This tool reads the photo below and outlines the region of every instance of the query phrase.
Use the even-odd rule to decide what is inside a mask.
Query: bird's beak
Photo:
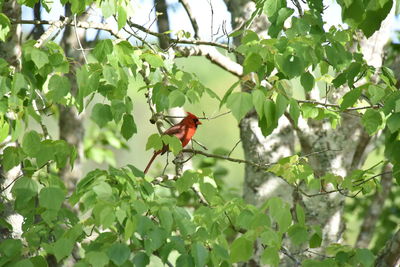
[[[202,123],[199,121],[197,121],[197,125],[201,125]]]

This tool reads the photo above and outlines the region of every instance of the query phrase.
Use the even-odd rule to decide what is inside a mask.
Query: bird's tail
[[[144,171],[144,173],[145,175],[148,171],[154,160],[159,153],[160,155],[159,151],[155,151],[153,155],[146,167]]]

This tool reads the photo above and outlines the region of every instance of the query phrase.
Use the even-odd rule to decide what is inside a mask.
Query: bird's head
[[[187,112],[187,115],[185,119],[191,123],[192,123],[195,125],[196,129],[198,125],[202,124],[199,119],[198,117],[193,114],[189,112]]]

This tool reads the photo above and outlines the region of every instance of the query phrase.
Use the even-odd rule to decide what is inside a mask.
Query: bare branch
[[[231,51],[231,49],[226,45],[214,42],[197,40],[183,40],[172,38],[170,38],[170,42],[173,43],[189,44],[194,45],[205,45],[219,47],[229,51]],[[162,37],[166,35],[167,34],[152,31],[142,26],[131,21],[127,21],[128,25],[137,29],[138,29],[143,32],[147,33],[156,37]]]
[[[258,168],[266,168],[274,164],[274,163],[265,164],[261,164],[245,160],[228,157],[228,156],[213,154],[198,150],[192,149],[183,149],[182,152],[186,153],[199,154],[208,157],[216,158],[238,163],[243,163],[251,165]]]
[[[48,40],[53,33],[54,31],[63,29],[64,27],[72,21],[72,17],[67,17],[62,20],[55,21],[41,36],[37,41],[34,47],[39,48],[43,45],[46,40]]]
[[[178,46],[173,49],[180,54],[176,56],[188,57],[193,56],[204,56],[213,63],[225,70],[238,77],[241,77],[243,74],[243,67],[229,58],[221,54],[218,50],[213,47],[205,46]]]
[[[121,35],[114,29],[108,24],[97,22],[78,21],[76,25],[76,27],[80,28],[89,29],[94,29],[106,31],[118,39],[126,39],[125,37]],[[66,26],[75,26],[75,24],[72,20],[72,17],[68,22],[66,17],[63,21],[59,20],[12,20],[11,23],[16,24],[23,24],[44,25],[58,25],[63,22],[65,23],[63,27]],[[57,26],[56,29],[58,28]]]
[[[88,64],[88,59],[87,61],[86,55],[81,43],[79,35],[78,36],[77,25],[76,27],[77,23],[76,14],[73,16],[74,22],[74,30],[77,41],[80,49],[82,53],[82,55],[86,64]]]
[[[297,100],[298,103],[308,103],[322,106],[327,107],[341,108],[340,107],[340,105],[336,104],[332,104],[328,103],[320,102],[312,100]],[[371,105],[367,106],[359,107],[348,108],[343,111],[350,111],[366,109],[367,109],[371,108],[376,109],[381,107],[378,105]]]
[[[179,0],[180,4],[181,3],[185,10],[189,18],[194,31],[194,37],[195,39],[199,39],[199,27],[197,21],[187,0]]]

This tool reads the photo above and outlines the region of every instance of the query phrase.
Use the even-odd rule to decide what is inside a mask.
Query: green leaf
[[[304,226],[297,224],[295,224],[288,229],[288,234],[294,245],[300,245],[308,241],[308,234],[307,230]]]
[[[263,61],[259,54],[255,53],[251,53],[250,55],[246,57],[243,63],[243,74],[247,74],[251,72],[257,72],[258,70],[262,65]]]
[[[276,56],[275,54],[275,60],[280,70],[291,79],[300,75],[304,72],[304,70],[305,66],[303,61],[298,56],[292,55],[281,55],[277,54]]]
[[[308,92],[312,90],[315,84],[315,80],[313,75],[311,73],[307,72],[306,72],[302,74],[300,79],[301,83],[301,84],[307,93]]]
[[[59,210],[65,198],[65,194],[64,191],[57,187],[45,187],[40,191],[39,196],[39,205],[42,207],[53,210]]]
[[[98,41],[95,47],[92,52],[92,54],[96,57],[98,61],[102,62],[103,60],[107,58],[108,55],[112,53],[113,49],[113,44],[111,40],[109,39],[106,39]]]
[[[231,94],[234,89],[240,84],[240,80],[236,82],[235,82],[226,92],[223,97],[220,103],[219,109],[220,108],[224,105],[228,98]]]
[[[286,7],[286,0],[268,0],[267,2],[266,0],[263,9],[263,10],[267,15],[269,17],[270,17],[274,15],[282,8]]]
[[[159,210],[158,215],[161,225],[169,234],[172,230],[173,222],[173,218],[170,209],[164,206]]]
[[[267,227],[260,237],[263,244],[269,246],[276,247],[280,247],[281,245],[281,239],[279,235],[273,230],[271,228]]]
[[[127,261],[130,255],[130,251],[129,247],[125,244],[121,243],[114,243],[108,250],[107,254],[111,261],[118,266],[120,266],[125,262]]]
[[[165,145],[168,145],[169,150],[175,155],[175,156],[179,154],[182,149],[182,144],[178,138],[176,136],[172,135],[173,136],[167,135],[162,135],[162,140]]]
[[[185,95],[179,90],[174,90],[168,95],[169,101],[169,105],[171,108],[174,107],[181,107],[184,105],[185,101]]]
[[[371,104],[375,105],[376,104],[386,95],[386,93],[384,89],[376,85],[372,84],[368,86],[368,92],[370,95]]]
[[[152,148],[156,151],[157,151],[163,148],[163,143],[160,135],[156,134],[152,134],[151,137],[150,135],[146,144],[146,150],[150,150],[148,149]]]
[[[365,267],[373,266],[374,265],[375,257],[373,253],[370,250],[366,249],[357,249],[356,251],[355,258]]]
[[[239,121],[250,111],[253,106],[252,101],[252,96],[248,93],[242,92],[238,92],[230,95],[227,100],[227,107],[231,109],[232,113],[237,120]]]
[[[133,258],[133,262],[135,266],[139,267],[146,266],[150,263],[150,259],[148,255],[147,254],[143,252],[138,252],[140,253],[136,253],[135,257]]]
[[[74,242],[72,240],[65,238],[61,238],[54,243],[53,250],[54,255],[56,258],[58,263],[59,262],[64,258],[70,255],[74,246]]]
[[[293,121],[295,126],[299,125],[298,124],[298,120],[300,116],[300,108],[297,101],[296,100],[292,98],[290,101],[289,114]]]
[[[17,180],[14,185],[12,189],[13,194],[17,200],[17,201],[28,202],[30,199],[38,194],[38,183],[34,180],[30,178],[26,177],[22,177]]]
[[[3,152],[3,157],[2,164],[4,168],[5,171],[8,171],[14,167],[20,164],[20,163],[23,158],[23,153],[21,148],[19,147],[14,147],[8,146],[10,147],[5,148]]]
[[[85,260],[87,260],[89,264],[93,265],[91,266],[101,267],[105,266],[109,263],[109,259],[106,253],[105,253],[101,251],[91,251],[85,254]]]
[[[275,247],[267,247],[263,252],[261,256],[261,263],[264,264],[271,266],[278,266],[280,261],[279,256],[279,250]]]
[[[400,113],[393,113],[388,119],[387,121],[387,125],[391,133],[393,133],[400,129]]]
[[[320,247],[322,242],[322,238],[319,234],[315,233],[311,236],[309,243],[310,248],[315,248]]]
[[[36,155],[36,161],[38,166],[40,167],[44,166],[47,162],[54,159],[55,153],[53,141],[49,140],[46,140],[42,141],[40,146],[41,148]]]
[[[278,122],[279,118],[283,115],[286,110],[287,107],[289,103],[289,101],[286,96],[285,96],[282,94],[278,94],[275,103],[276,101],[275,114],[275,122]]]
[[[372,135],[379,129],[383,122],[382,116],[380,112],[376,110],[370,109],[368,109],[364,114],[361,120],[361,122],[365,128],[365,129],[369,135]]]
[[[192,187],[192,185],[198,181],[198,174],[192,171],[189,170],[185,171],[183,175],[175,182],[176,188],[180,194],[188,190]]]
[[[111,103],[111,111],[115,122],[117,123],[122,119],[123,115],[127,112],[127,108],[124,102],[120,100],[114,99]]]
[[[176,261],[176,267],[191,267],[195,266],[194,263],[195,265],[193,258],[189,255],[185,254],[181,254]]]
[[[134,220],[127,219],[126,222],[124,230],[124,240],[126,241],[130,239],[135,231],[137,226],[137,222],[138,221]]]
[[[267,125],[267,127],[272,128],[270,127],[275,128],[275,126],[277,122],[276,118],[277,116],[277,108],[275,104],[272,100],[268,99],[265,101],[264,102],[264,115],[266,119]]]
[[[31,261],[30,259],[23,259],[18,261],[14,264],[13,265],[13,266],[24,267],[35,267]],[[46,266],[45,264],[44,266]]]
[[[292,217],[288,205],[281,200],[280,198],[275,197],[268,200],[268,206],[270,210],[270,214],[273,219],[278,223],[279,229],[280,232],[284,232],[288,229],[292,222]]]
[[[103,67],[103,75],[106,82],[111,85],[116,86],[117,86],[118,82],[118,75],[116,71],[112,66],[107,65]]]
[[[49,63],[48,55],[44,52],[36,48],[32,48],[31,53],[31,58],[32,60],[38,68],[39,69],[41,68],[48,63]]]
[[[0,127],[0,143],[1,143],[6,139],[9,134],[10,125],[5,121],[4,121],[2,125]],[[1,109],[0,112],[1,113],[2,113]]]
[[[230,248],[230,259],[231,263],[241,262],[245,262],[249,260],[252,257],[254,248],[253,247],[253,242],[247,239],[243,236],[241,236],[233,241]]]
[[[362,89],[363,88],[359,87],[354,89],[353,89],[347,93],[343,96],[343,100],[341,104],[340,105],[340,110],[342,111],[354,105],[361,95]]]
[[[302,206],[298,204],[296,204],[296,214],[298,222],[300,225],[304,226],[306,222],[305,218],[305,214],[304,210]]]
[[[395,178],[398,185],[400,185],[400,164],[396,162],[397,163],[393,164],[393,168],[392,173],[393,177]]]
[[[164,66],[164,64],[163,59],[159,56],[160,55],[147,53],[142,56],[152,67],[157,68]]]
[[[57,103],[60,103],[60,100],[69,93],[71,88],[71,84],[68,78],[63,76],[61,76],[54,74],[50,79],[48,87],[50,91],[47,95],[48,95],[49,99],[50,99]]]
[[[200,243],[196,243],[192,245],[191,250],[191,255],[193,256],[196,266],[201,267],[205,266],[208,260],[209,253],[207,249],[201,244]]]
[[[107,123],[113,119],[113,118],[110,105],[98,103],[93,107],[91,118],[100,128],[104,127]]]
[[[31,157],[35,157],[36,155],[40,150],[41,139],[39,135],[36,131],[30,131],[25,134],[22,142],[22,146],[23,150],[27,155]]]
[[[304,103],[306,104],[302,104],[301,107],[302,114],[304,118],[311,118],[313,119],[317,117],[319,113],[319,109],[313,104],[312,104]]]
[[[125,26],[127,20],[127,16],[126,7],[123,5],[119,4],[118,9],[118,30],[119,30]]]
[[[1,254],[7,257],[12,258],[21,255],[22,248],[22,244],[21,240],[15,239],[4,239],[0,244],[0,250]]]
[[[123,118],[123,123],[121,127],[121,133],[123,137],[127,140],[131,138],[133,135],[133,134],[137,133],[137,128],[132,115],[128,114],[125,114]]]
[[[165,229],[157,227],[157,228],[150,231],[147,235],[148,235],[148,239],[145,242],[145,247],[147,252],[150,253],[158,249],[162,246],[165,241],[166,237],[167,239],[167,234],[165,230]]]
[[[257,89],[252,91],[252,96],[253,104],[258,115],[260,119],[261,118],[264,116],[264,111],[263,106],[264,108],[265,95],[262,90]]]
[[[6,40],[11,28],[11,24],[9,19],[4,13],[0,13],[0,39],[2,42],[6,42]]]
[[[373,35],[376,31],[380,29],[382,21],[386,18],[390,11],[393,5],[393,0],[380,0],[378,1],[367,1],[368,5],[366,10],[364,10],[365,18],[359,27],[363,32],[367,38]]]
[[[97,195],[98,199],[106,200],[106,201],[111,199],[112,197],[112,188],[108,183],[101,181],[103,182],[99,182],[96,186],[93,187],[93,192]]]

